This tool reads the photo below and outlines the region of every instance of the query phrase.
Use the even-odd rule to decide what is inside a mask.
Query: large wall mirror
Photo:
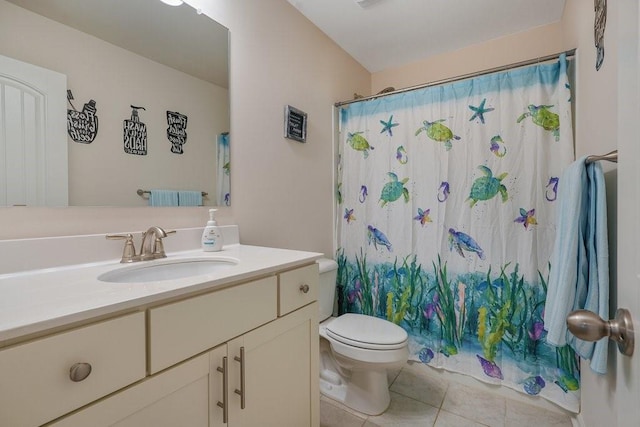
[[[230,205],[229,123],[228,29],[186,4],[171,7],[160,0],[0,0],[0,94],[5,97],[0,100],[0,154],[0,176],[5,183],[0,190],[0,205],[147,206],[153,189],[153,205],[176,205],[175,193],[180,191],[179,205]],[[31,85],[28,66],[60,76],[67,86],[50,101],[39,101],[37,95],[50,93]],[[62,184],[68,175],[67,195],[42,201],[38,194],[48,190],[52,183]],[[44,105],[64,105],[62,119],[40,119]],[[24,186],[37,195],[23,201],[18,194]],[[66,162],[64,166],[47,166],[49,157]],[[57,130],[47,131],[45,125],[53,121]],[[22,148],[21,143],[34,139],[35,143]],[[21,176],[13,179],[12,171]],[[31,167],[44,172],[31,172]]]

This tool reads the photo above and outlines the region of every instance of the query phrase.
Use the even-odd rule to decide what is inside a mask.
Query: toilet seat
[[[326,324],[326,334],[333,339],[343,344],[369,350],[390,350],[399,349],[406,347],[408,338],[406,331],[397,325],[388,321],[374,317],[360,314],[349,313],[341,316]]]

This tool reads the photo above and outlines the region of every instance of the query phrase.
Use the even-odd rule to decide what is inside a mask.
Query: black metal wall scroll
[[[96,103],[93,99],[86,103],[81,111],[77,110],[71,101],[74,99],[71,90],[67,90],[67,99],[72,108],[67,110],[67,128],[70,138],[74,141],[80,143],[89,144],[95,140],[98,130],[98,118],[96,114]]]
[[[171,153],[183,154],[183,147],[186,142],[187,136],[186,130],[187,124],[187,116],[174,111],[167,111],[167,137],[171,144]]]
[[[595,15],[594,26],[594,40],[597,53],[596,64],[596,68],[597,72],[601,68],[604,58],[604,34],[606,25],[607,11],[607,0],[594,0]]]
[[[143,107],[139,107],[131,105],[132,111],[130,119],[126,119],[123,123],[124,139],[124,150],[126,154],[143,155],[147,155],[147,131],[146,124],[140,121],[138,109],[147,110]]]

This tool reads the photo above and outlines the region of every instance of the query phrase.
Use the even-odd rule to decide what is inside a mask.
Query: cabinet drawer
[[[317,300],[319,280],[319,273],[318,266],[315,262],[313,265],[282,273],[279,277],[279,316],[282,316],[305,305]]]
[[[277,318],[277,280],[275,276],[259,280],[151,309],[149,313],[149,367],[150,373],[155,373],[268,322]]]
[[[187,427],[208,426],[210,395],[210,369],[209,354],[204,354],[155,376],[149,377],[133,386],[123,390],[56,421],[47,427],[140,427],[183,426]]]
[[[145,377],[145,324],[144,313],[140,312],[73,330],[0,351],[0,426],[28,426],[39,425],[75,409]],[[90,363],[92,372],[83,380],[76,383],[70,379],[70,368],[77,363]]]

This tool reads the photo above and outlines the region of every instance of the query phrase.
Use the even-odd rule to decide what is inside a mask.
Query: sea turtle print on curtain
[[[546,344],[544,327],[546,284],[555,230],[555,212],[558,177],[573,158],[570,94],[564,56],[557,61],[356,103],[340,108],[341,125],[338,173],[338,265],[339,304],[341,312],[356,312],[388,319],[406,329],[410,338],[410,359],[507,386],[526,394],[542,396],[571,411],[579,411],[579,364],[572,350]]]

